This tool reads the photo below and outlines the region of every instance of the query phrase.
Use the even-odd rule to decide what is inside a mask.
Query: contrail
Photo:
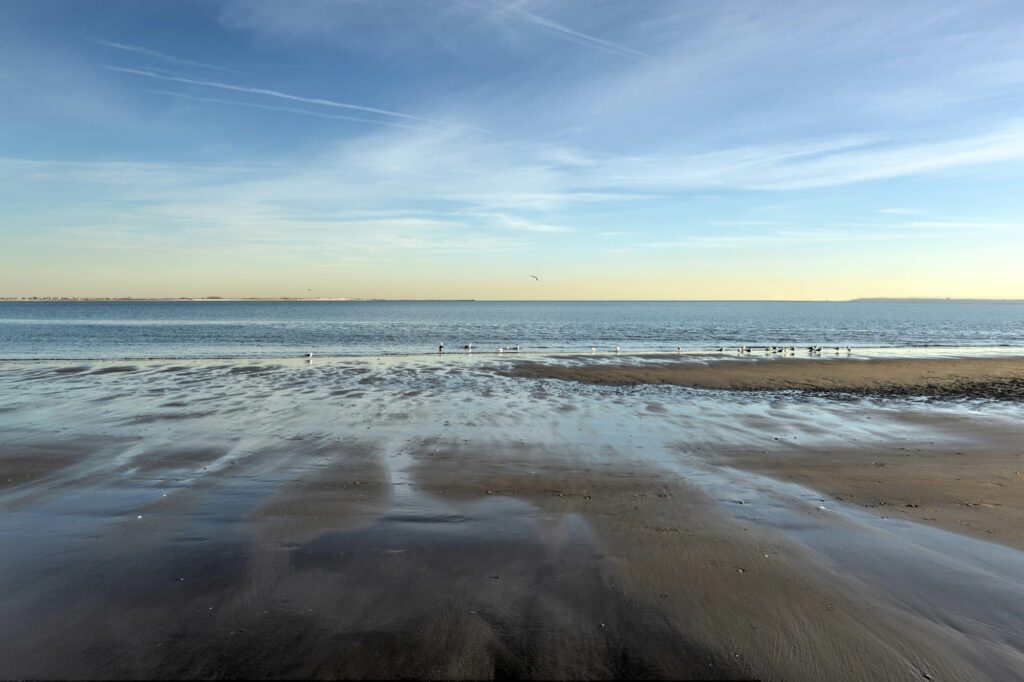
[[[187,84],[279,98],[298,102],[365,112],[440,125],[445,125],[444,122],[409,114],[371,107],[319,98],[309,98],[263,88],[253,88],[218,82],[193,79],[175,76],[167,76],[148,71],[124,67],[105,66],[110,70],[172,82],[178,82]]]
[[[577,31],[544,17],[537,15],[518,6],[501,4],[500,6],[509,11],[515,13],[527,21],[534,24],[563,34],[577,41],[608,52],[623,54],[648,60],[655,58],[651,55],[629,47]]]
[[[85,39],[96,44],[111,48],[130,52],[162,60],[179,65],[215,70],[230,73],[239,74],[240,72],[227,68],[223,67],[168,55],[146,47],[134,46],[116,42],[89,38]]]
[[[251,108],[300,114],[324,119],[348,121],[402,128],[416,130],[424,130],[421,126],[409,125],[392,121],[317,112],[294,107],[284,107],[247,102],[243,102],[214,98],[201,97],[165,90],[145,90],[149,92],[194,101],[216,103]]]

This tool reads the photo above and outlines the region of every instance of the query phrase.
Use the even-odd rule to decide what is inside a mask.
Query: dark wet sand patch
[[[62,367],[55,369],[53,373],[60,375],[72,375],[86,372],[92,368],[88,365],[79,365],[81,366]]]
[[[124,421],[127,424],[148,424],[167,421],[177,421],[202,418],[212,416],[222,412],[228,413],[229,410],[209,410],[205,411],[190,411],[150,413],[134,416]]]
[[[173,365],[171,366],[163,367],[156,370],[160,373],[177,373],[186,371],[192,369],[190,366],[182,365]]]
[[[229,453],[230,449],[226,447],[200,446],[190,447],[162,447],[141,452],[123,465],[121,469],[131,469],[145,474],[196,469],[220,459]]]
[[[115,401],[122,398],[135,397],[131,394],[127,393],[109,393],[105,394],[101,394],[87,400],[91,403],[105,403]]]
[[[122,366],[112,366],[102,367],[89,372],[90,375],[101,375],[116,374],[137,372],[139,368],[133,365],[126,365]]]
[[[88,446],[62,443],[53,444],[23,445],[0,444],[0,489],[22,485],[46,478],[80,462],[92,453]]]
[[[365,396],[365,392],[360,390],[346,389],[339,390],[332,390],[330,393],[331,396],[339,397],[358,398]]]
[[[301,448],[301,454],[293,449],[292,456],[306,460],[298,477],[280,486],[271,497],[253,511],[261,538],[293,541],[307,538],[325,530],[346,527],[380,515],[386,511],[390,495],[387,471],[372,448],[352,443],[324,443],[314,439],[294,447]],[[306,440],[294,437],[293,442]]]
[[[242,366],[232,367],[227,374],[264,374],[275,370],[280,369],[280,365],[246,365]]]

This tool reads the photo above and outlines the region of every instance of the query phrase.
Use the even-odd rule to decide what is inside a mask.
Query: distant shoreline
[[[819,299],[792,300],[786,299],[494,299],[393,299],[381,298],[309,297],[98,297],[56,297],[0,297],[0,302],[210,302],[510,302],[592,302],[711,303],[919,303],[949,304],[966,303],[1024,303],[1024,298],[889,298]]]
[[[304,302],[326,301],[335,302],[383,301],[389,299],[367,298],[346,298],[338,297],[310,298],[288,297],[261,298],[207,297],[175,297],[153,298],[113,297],[0,297],[0,302],[283,302],[287,301]]]
[[[920,298],[899,298],[869,297],[867,298],[860,298],[850,299],[849,302],[874,302],[883,303],[887,302],[896,303],[904,302],[905,303],[1023,303],[1024,299],[1016,298],[930,298],[926,297]]]

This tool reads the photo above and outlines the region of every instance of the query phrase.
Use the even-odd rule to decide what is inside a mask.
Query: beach
[[[1024,363],[1011,358],[881,360],[777,358],[505,358],[453,356],[273,361],[15,362],[0,365],[0,509],[0,585],[0,673],[4,677],[117,678],[217,677],[418,678],[1018,679],[1024,669],[1024,413],[1016,394]]]

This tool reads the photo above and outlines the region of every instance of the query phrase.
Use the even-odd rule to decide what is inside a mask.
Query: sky
[[[802,0],[416,0],[108,1],[0,0],[0,296],[199,296],[530,299],[843,299],[874,296],[1024,298],[1024,4],[1018,0],[806,2]]]

